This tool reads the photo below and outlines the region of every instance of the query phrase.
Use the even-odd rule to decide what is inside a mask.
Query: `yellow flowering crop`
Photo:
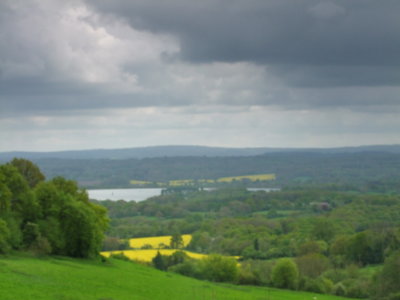
[[[275,174],[257,174],[255,175],[248,175],[240,176],[228,177],[224,177],[217,179],[217,182],[231,182],[235,180],[238,181],[245,179],[247,179],[251,181],[255,181],[259,180],[260,181],[272,180],[276,179]]]
[[[123,254],[132,260],[147,262],[151,262],[154,257],[156,256],[158,251],[163,255],[171,256],[170,255],[179,250],[171,249],[159,249],[161,250],[153,249],[147,249],[145,250],[133,250],[113,251],[109,251],[101,252],[101,255],[108,257],[112,255],[113,254]],[[196,259],[200,259],[205,257],[208,255],[195,253],[189,251],[183,250],[189,257]]]
[[[141,185],[152,184],[152,182],[146,181],[134,180],[130,180],[130,184],[135,185]]]
[[[156,237],[134,238],[129,240],[129,244],[131,248],[140,248],[144,246],[145,245],[149,245],[153,248],[157,249],[159,248],[163,248],[162,245],[169,246],[171,240],[171,236],[158,236]],[[192,236],[189,234],[184,234],[186,235],[182,235],[183,242],[183,246],[185,247],[190,243]]]

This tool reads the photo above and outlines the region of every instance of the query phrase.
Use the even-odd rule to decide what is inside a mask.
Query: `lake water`
[[[87,190],[90,199],[93,199],[101,201],[104,200],[110,200],[115,201],[119,200],[132,201],[136,201],[136,202],[145,200],[151,197],[161,195],[162,188],[132,188],[130,189],[103,189]],[[249,191],[275,191],[280,189],[264,188],[248,188]],[[208,190],[213,190],[212,188]]]
[[[105,189],[87,190],[90,199],[101,200],[110,200],[115,201],[119,200],[132,201],[142,201],[154,196],[158,196],[161,195],[162,188],[136,188],[132,189]]]

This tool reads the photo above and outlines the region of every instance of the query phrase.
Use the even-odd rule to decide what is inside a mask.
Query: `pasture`
[[[106,262],[62,257],[50,257],[42,259],[19,256],[4,257],[0,256],[0,299],[5,300],[25,299],[46,300],[169,300],[206,300],[315,300],[332,300],[349,299],[334,296],[274,289],[262,287],[239,286],[224,284],[218,284],[194,279],[167,272],[161,271],[135,263],[112,259]]]

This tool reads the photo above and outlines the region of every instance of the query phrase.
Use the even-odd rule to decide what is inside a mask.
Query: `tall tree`
[[[173,249],[178,249],[183,248],[184,244],[183,239],[180,233],[176,232],[171,237],[170,243],[170,247]]]
[[[381,272],[376,276],[374,286],[375,284],[374,293],[375,299],[399,299],[400,295],[400,275],[399,277],[400,269],[400,252],[397,252],[385,260],[384,266]]]
[[[30,161],[25,159],[19,158],[15,158],[9,163],[12,165],[17,168],[20,173],[26,180],[31,188],[35,187],[38,183],[44,181],[45,177],[40,170],[39,167]]]
[[[166,265],[165,257],[158,251],[157,250],[157,254],[152,260],[152,264],[153,262],[154,267],[160,270],[166,270],[167,266]]]

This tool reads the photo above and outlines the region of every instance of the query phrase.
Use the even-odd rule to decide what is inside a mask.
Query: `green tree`
[[[329,259],[323,255],[321,254],[315,253],[312,253],[299,257],[295,260],[299,270],[300,275],[302,276],[306,276],[312,278],[316,278],[329,268]]]
[[[35,194],[38,202],[41,207],[43,217],[46,218],[50,216],[57,216],[61,210],[65,197],[57,188],[53,182],[40,182],[35,188]]]
[[[26,248],[27,248],[37,240],[41,235],[39,228],[40,227],[36,224],[31,222],[27,222],[24,226],[22,233],[23,233],[23,243]]]
[[[184,247],[183,239],[180,233],[174,233],[171,237],[170,243],[170,247],[173,249],[179,249]]]
[[[394,300],[399,298],[394,298],[394,295],[400,295],[400,252],[397,252],[385,260],[383,268],[381,272],[376,276],[374,284],[374,295],[375,299],[391,299],[391,296]]]
[[[67,244],[67,240],[61,227],[61,222],[58,216],[49,216],[44,219],[39,220],[38,224],[40,228],[40,231],[44,237],[46,237],[50,245],[53,254],[61,254],[61,255],[66,253],[65,249]]]
[[[322,240],[328,242],[334,238],[335,234],[335,229],[333,223],[329,219],[325,218],[320,218],[315,221],[315,222],[313,226],[311,234],[314,239],[318,240]]]
[[[10,245],[8,241],[10,234],[9,230],[5,221],[0,218],[0,254],[2,254],[6,253],[11,249]]]
[[[278,261],[272,270],[272,279],[273,285],[279,288],[296,289],[298,284],[299,276],[299,272],[297,266],[292,259],[287,258],[283,258]]]
[[[45,177],[41,172],[38,166],[28,160],[20,158],[15,158],[9,163],[12,165],[17,168],[20,173],[26,180],[31,188],[35,187],[38,183],[44,181]]]
[[[35,196],[24,177],[20,174],[17,168],[10,164],[0,165],[0,177],[2,177],[3,183],[7,186],[8,190],[11,194],[11,199],[8,194],[8,196],[6,196],[10,201],[11,210],[24,222],[29,222],[27,221],[35,222],[40,216],[40,207],[36,200]],[[8,205],[6,200],[5,205],[6,207]]]
[[[154,267],[160,270],[166,271],[165,270],[167,269],[166,258],[165,256],[161,255],[162,254],[158,251],[157,250],[157,255],[152,259],[152,263]]]
[[[12,195],[10,191],[6,185],[2,182],[4,180],[4,178],[0,173],[0,215],[3,215],[9,212],[11,204],[11,199]],[[2,179],[1,177],[3,177],[3,180]]]
[[[66,255],[76,257],[92,257],[97,255],[101,248],[103,236],[102,232],[105,230],[104,225],[106,222],[101,219],[106,216],[97,215],[95,211],[90,206],[80,202],[71,202],[64,206],[61,215],[61,228],[65,238],[66,246],[64,250]]]
[[[380,236],[378,236],[369,231],[364,231],[354,235],[349,239],[347,247],[347,258],[352,261],[356,262],[362,265],[381,263],[383,262],[383,257],[384,246]]]

